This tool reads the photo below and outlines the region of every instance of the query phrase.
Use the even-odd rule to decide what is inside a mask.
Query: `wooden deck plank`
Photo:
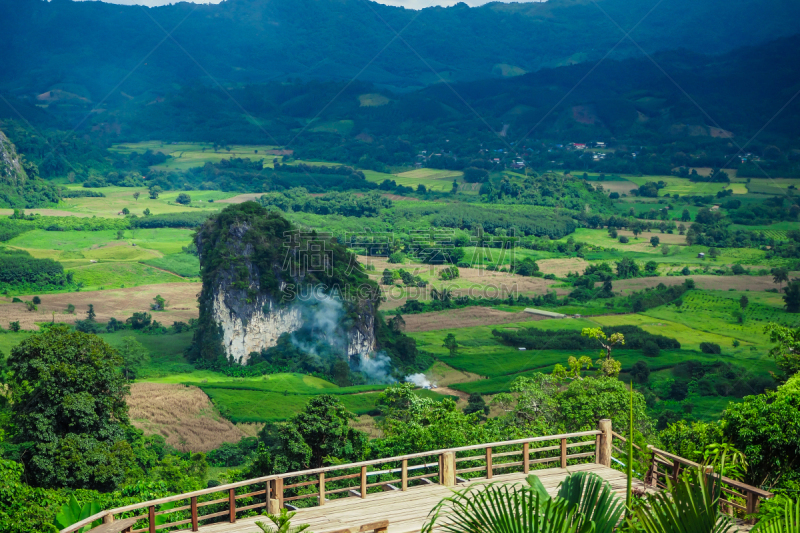
[[[366,499],[352,497],[328,500],[324,506],[300,509],[293,520],[295,524],[310,524],[310,530],[317,533],[352,527],[380,520],[389,520],[389,533],[418,533],[426,521],[431,510],[441,499],[451,494],[450,488],[435,484],[424,486],[410,487],[408,491],[396,491],[369,493]],[[533,471],[529,473],[538,476],[548,493],[555,496],[559,485],[569,473],[584,471],[596,473],[609,482],[616,493],[624,494],[627,487],[627,479],[624,473],[596,464],[569,465],[566,469],[554,468]],[[222,523],[201,527],[200,531],[206,533],[261,533],[260,529],[255,525],[255,521],[268,521],[265,516],[238,519],[236,524]],[[489,482],[507,484],[524,484],[527,475],[520,473],[496,474]],[[462,489],[474,483],[487,482],[486,478],[476,478],[457,484],[456,488]],[[642,481],[634,480],[635,487],[643,487]]]

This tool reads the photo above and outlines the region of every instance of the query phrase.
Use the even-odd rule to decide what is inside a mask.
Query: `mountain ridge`
[[[626,30],[648,52],[681,47],[704,53],[721,53],[742,45],[755,44],[797,32],[792,21],[800,19],[800,4],[783,0],[726,2],[711,0],[701,3],[683,0],[660,3],[653,0],[599,0],[598,4],[577,0],[553,0],[542,3],[493,3],[473,8],[460,4],[417,11],[358,0],[228,0],[218,4],[176,4],[151,8],[65,0],[0,0],[0,32],[7,36],[0,45],[5,68],[0,73],[0,87],[18,94],[40,94],[64,84],[82,87],[95,100],[122,98],[121,92],[134,95],[197,79],[210,83],[261,83],[274,79],[358,79],[394,88],[417,88],[444,80],[465,81],[497,76],[497,65],[508,65],[514,73],[602,58],[610,49],[616,59],[642,54],[637,45],[622,37]]]

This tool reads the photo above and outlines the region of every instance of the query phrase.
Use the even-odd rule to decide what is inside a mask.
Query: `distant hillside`
[[[440,82],[511,76],[550,67],[600,59],[612,50],[611,58],[641,56],[641,49],[623,37],[622,27],[648,52],[680,48],[703,53],[717,53],[795,33],[800,15],[800,3],[793,0],[672,0],[661,2],[654,0],[559,0],[515,4],[493,3],[471,9],[464,4],[414,11],[361,0],[231,0],[209,5],[182,3],[155,8],[66,0],[0,0],[0,58],[0,88],[35,98],[37,104],[68,109],[103,100],[122,102],[148,93],[155,98],[173,83],[200,80],[210,83],[256,83],[289,78],[340,80],[357,79],[393,87],[419,87]]]
[[[614,137],[643,142],[697,138],[749,137],[766,125],[759,138],[764,141],[773,138],[797,141],[800,118],[800,99],[789,100],[800,88],[800,35],[715,56],[705,56],[686,51],[662,52],[652,56],[657,66],[647,58],[632,58],[546,69],[514,78],[436,85],[413,92],[395,93],[363,82],[274,83],[221,90],[199,84],[188,85],[156,102],[136,98],[114,112],[113,119],[124,138],[246,143],[291,143],[293,150],[348,141],[364,146],[379,138],[403,136],[411,144],[451,141],[450,147],[457,152],[480,142],[497,142],[497,132],[503,132],[508,142],[538,138],[584,141]],[[337,160],[350,161],[347,154],[358,150],[339,146]],[[409,147],[386,145],[388,153],[407,152]],[[98,114],[96,128],[104,129],[108,118]],[[251,120],[242,114],[242,108],[252,115]]]

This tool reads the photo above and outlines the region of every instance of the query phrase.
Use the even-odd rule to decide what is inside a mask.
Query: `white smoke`
[[[359,354],[360,362],[359,369],[371,383],[393,383],[397,381],[390,375],[392,365],[389,356],[384,352],[379,352],[371,355],[365,353]]]
[[[418,387],[427,389],[431,388],[435,388],[437,385],[433,383],[422,373],[410,374],[412,375],[405,376],[405,381],[413,384]]]

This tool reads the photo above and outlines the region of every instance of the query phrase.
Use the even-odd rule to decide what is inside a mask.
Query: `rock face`
[[[251,354],[274,347],[283,334],[292,334],[291,342],[304,353],[316,354],[322,342],[326,353],[333,353],[342,358],[359,358],[376,350],[376,313],[379,293],[362,290],[375,284],[359,269],[332,268],[334,264],[346,266],[353,261],[344,247],[332,241],[325,242],[323,248],[331,247],[331,255],[324,260],[332,263],[324,273],[305,271],[293,266],[312,264],[303,250],[313,249],[303,242],[292,249],[288,248],[285,234],[292,229],[288,221],[254,204],[229,207],[201,228],[196,238],[203,274],[203,289],[200,295],[200,318],[190,357],[211,360],[221,356],[245,365]],[[347,288],[361,288],[359,297],[347,297]],[[318,243],[315,233],[310,241]]]
[[[23,168],[21,160],[16,151],[15,147],[2,131],[0,131],[0,183],[18,187],[24,185],[27,180],[27,174]]]
[[[241,299],[230,293],[226,294],[222,287],[219,287],[213,305],[213,315],[222,332],[222,340],[224,349],[228,358],[232,358],[241,365],[246,363],[250,353],[275,346],[279,337],[284,333],[293,333],[302,327],[303,323],[301,308],[297,306],[279,307],[264,296],[260,296],[251,304],[242,304]]]

